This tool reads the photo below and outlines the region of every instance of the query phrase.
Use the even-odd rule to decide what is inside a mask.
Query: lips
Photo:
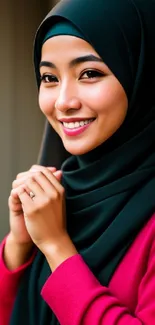
[[[88,120],[81,120],[79,123],[76,119],[76,122],[68,122],[70,123],[64,122],[63,121],[62,126],[64,133],[68,136],[75,136],[79,135],[85,131],[85,130],[89,128],[92,123],[93,123],[94,119],[88,119],[90,120],[86,119]]]

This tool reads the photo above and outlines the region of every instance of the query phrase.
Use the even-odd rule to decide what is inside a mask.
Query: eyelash
[[[105,76],[105,74],[95,70],[88,70],[84,72],[83,72],[80,78],[82,79],[87,79],[85,80],[89,79],[100,78],[104,76]],[[58,80],[54,75],[48,74],[42,74],[44,75],[40,76],[40,81],[46,83],[57,83],[58,81]],[[87,78],[81,78],[81,77],[86,74],[89,75]],[[49,79],[48,81],[46,80]]]
[[[49,74],[42,74],[44,75],[40,76],[40,81],[46,83],[52,83],[50,82],[55,83],[57,82],[57,78],[53,75]],[[49,81],[45,80],[48,79],[49,79]]]
[[[87,78],[82,78],[85,79],[91,79],[99,77],[103,77],[105,74],[100,72],[96,70],[90,70],[92,69],[88,70],[82,73],[84,74],[80,75],[82,76],[86,74],[89,74],[92,75]]]

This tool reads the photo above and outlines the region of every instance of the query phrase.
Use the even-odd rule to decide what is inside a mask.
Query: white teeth
[[[78,122],[79,121],[74,122],[66,123],[68,122],[63,122],[64,127],[67,128],[72,129],[81,127],[87,124],[88,124],[94,120],[92,119],[88,119],[90,120],[86,120]]]
[[[74,124],[76,129],[77,128],[79,127],[79,122],[75,122]]]

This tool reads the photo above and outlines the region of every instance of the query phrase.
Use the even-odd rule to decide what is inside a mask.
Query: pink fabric
[[[33,254],[29,261],[19,268],[13,271],[9,271],[5,265],[3,259],[3,251],[6,240],[6,237],[1,244],[0,247],[0,325],[8,325],[9,323],[11,313],[18,288],[20,281],[22,275],[23,275],[24,271],[32,262],[34,258],[36,253]]]
[[[84,262],[80,255],[72,257],[59,266],[46,282],[42,290],[42,296],[56,315],[61,325],[150,325],[155,325],[155,213],[139,234],[123,259],[119,265],[112,278],[108,288],[101,285]]]
[[[48,279],[42,289],[41,295],[56,315],[61,325],[155,325],[155,213],[136,238],[132,245],[116,270],[112,278],[108,287],[102,286],[94,276],[83,260],[80,255],[76,255],[70,258],[60,265]],[[0,261],[0,325],[8,325],[14,299],[21,276],[26,266],[10,273],[3,264],[1,256]],[[7,298],[9,292],[9,299]]]

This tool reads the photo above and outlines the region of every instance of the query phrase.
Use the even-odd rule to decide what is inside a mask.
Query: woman
[[[154,24],[155,2],[151,0],[89,0],[89,6],[87,0],[62,0],[47,16],[37,32],[35,43],[35,68],[39,91],[39,104],[48,121],[46,127],[41,153],[40,166],[34,166],[27,172],[18,175],[14,183],[9,200],[11,232],[1,245],[1,260],[0,271],[1,281],[0,304],[3,325],[33,324],[90,325],[106,324],[111,325],[153,325],[155,320],[155,301],[154,297],[155,285],[155,201],[154,197],[155,179],[155,98],[154,94],[155,78],[155,59]],[[62,142],[57,144],[61,150],[62,144],[66,151],[54,156],[54,131],[58,134]],[[61,170],[59,164],[68,151],[71,156],[63,164]],[[53,167],[53,161],[58,169]]]

